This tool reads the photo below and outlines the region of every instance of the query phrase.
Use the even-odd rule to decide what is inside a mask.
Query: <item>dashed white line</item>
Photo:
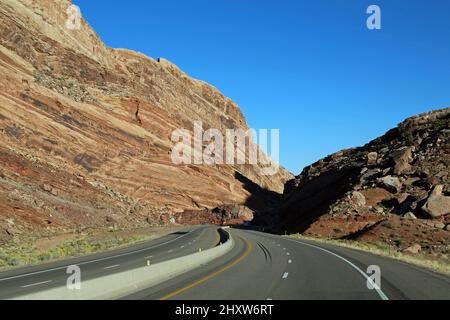
[[[168,253],[172,253],[173,251],[174,250],[169,250]]]
[[[288,260],[288,264],[291,264],[292,262],[292,260]]]
[[[289,273],[287,272],[284,273],[282,278],[284,279],[288,278]]]
[[[111,266],[105,267],[104,270],[106,270],[116,268],[120,266],[121,265],[113,265]]]
[[[174,239],[155,245],[145,248],[131,251],[126,253],[114,255],[103,258],[96,259],[88,261],[77,263],[78,266],[90,264],[97,262],[109,260],[120,257],[131,255],[136,253],[143,252],[171,243],[180,239],[186,236],[192,232],[197,230],[192,230]],[[48,272],[66,269],[68,265],[60,267],[52,268],[40,271],[32,272],[15,276],[8,277],[0,279],[0,282],[6,281],[18,278],[21,278],[38,274],[48,273]]]
[[[49,281],[38,282],[40,283],[35,283],[27,285],[21,286],[23,288],[27,288],[40,285],[45,284],[52,282],[52,280],[47,280]]]
[[[287,256],[290,256],[290,254],[291,253],[287,252]]]
[[[283,250],[286,250],[286,248],[283,248]]]

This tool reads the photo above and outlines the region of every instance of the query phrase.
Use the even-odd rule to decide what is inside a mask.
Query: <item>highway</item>
[[[9,271],[0,273],[0,299],[10,299],[21,295],[28,294],[60,286],[65,286],[68,276],[66,272],[68,266],[75,265],[81,267],[82,281],[145,266],[148,262],[154,264],[190,254],[219,245],[220,237],[215,227],[191,227],[155,240],[143,242],[135,245],[119,249],[66,260]]]
[[[365,300],[450,299],[450,278],[387,258],[381,257],[350,249],[303,241],[251,231],[232,229],[231,233],[236,243],[235,248],[228,254],[203,267],[178,277],[160,285],[129,296],[127,299],[222,300],[308,300],[314,299]],[[366,271],[369,265],[378,265],[381,269],[381,292],[367,289]]]
[[[160,284],[125,297],[122,299],[153,300],[306,300],[314,299],[367,300],[450,299],[450,278],[436,273],[394,260],[351,249],[267,234],[249,230],[229,229],[235,244],[230,252],[205,265]],[[149,258],[153,264],[161,262],[216,246],[220,242],[216,226],[188,228],[183,232],[166,236],[160,239],[118,250],[76,259],[7,272],[0,274],[0,299],[7,299],[21,294],[40,291],[50,287],[64,285],[67,278],[65,271],[67,265],[77,264],[81,267],[84,280],[143,266]],[[367,289],[367,268],[372,265],[380,266],[381,273],[381,287],[374,290]]]

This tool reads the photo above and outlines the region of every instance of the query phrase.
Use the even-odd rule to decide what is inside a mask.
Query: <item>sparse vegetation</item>
[[[411,131],[405,130],[401,132],[401,137],[403,141],[406,145],[410,146],[414,144],[414,137]]]
[[[294,238],[310,240],[358,250],[381,256],[388,257],[434,271],[446,275],[450,275],[450,257],[446,254],[442,254],[438,256],[434,257],[420,253],[413,256],[399,251],[396,247],[383,243],[369,243],[357,241],[341,240],[333,240],[316,238],[306,237],[302,235],[296,234],[290,236]]]
[[[13,243],[0,247],[0,268],[6,268],[17,267],[32,264],[36,264],[61,259],[80,256],[97,252],[114,249],[120,247],[149,239],[148,237],[140,236],[132,236],[128,237],[116,237],[100,240],[92,240],[80,238],[72,241],[68,241],[47,250],[40,250],[35,248],[33,242],[26,243],[19,245]]]
[[[436,120],[433,124],[433,128],[436,130],[439,130],[445,128],[447,124],[445,120],[441,119]]]

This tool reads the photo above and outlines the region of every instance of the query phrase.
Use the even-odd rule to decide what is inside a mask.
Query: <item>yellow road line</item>
[[[247,250],[238,258],[217,271],[185,287],[167,295],[159,299],[160,300],[167,300],[184,292],[192,288],[213,278],[217,276],[230,268],[234,266],[246,258],[252,250],[252,244],[248,241],[246,239],[242,239],[246,242],[247,248]]]

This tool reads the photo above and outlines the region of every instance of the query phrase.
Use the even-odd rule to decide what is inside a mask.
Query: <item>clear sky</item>
[[[131,49],[142,52],[154,58],[163,57],[173,62],[191,76],[209,82],[238,103],[252,128],[279,128],[281,137],[280,153],[281,164],[298,175],[305,166],[341,149],[365,144],[395,126],[405,118],[414,114],[450,106],[450,0],[312,0],[308,1],[298,0],[130,0],[126,1],[86,0],[73,0],[80,7],[85,18],[109,46]],[[382,13],[382,30],[368,30],[366,8],[373,3],[379,5]]]

